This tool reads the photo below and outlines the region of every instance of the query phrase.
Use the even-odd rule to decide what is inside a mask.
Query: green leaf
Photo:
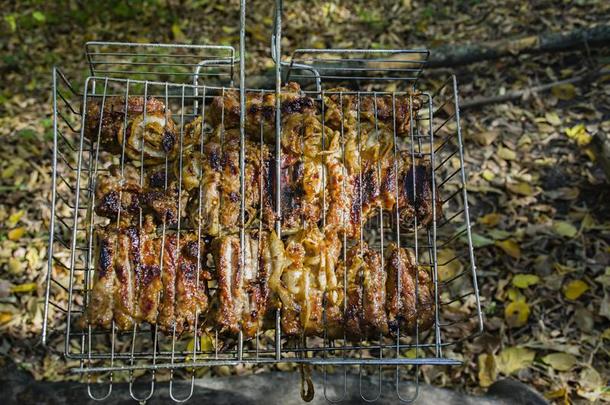
[[[46,17],[42,12],[38,11],[34,11],[32,14],[33,19],[37,22],[42,23],[43,23],[46,21]]]
[[[6,22],[9,27],[9,29],[11,32],[15,32],[17,28],[16,18],[14,14],[9,14],[4,17],[5,22]]]
[[[494,240],[487,238],[488,237],[476,233],[472,233],[472,242],[474,247],[478,248],[487,246],[492,245],[494,244]]]

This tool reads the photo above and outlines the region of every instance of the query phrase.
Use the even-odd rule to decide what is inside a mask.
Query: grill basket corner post
[[[47,273],[45,278],[46,282],[45,287],[45,299],[43,321],[41,339],[42,345],[46,347],[48,342],[47,336],[50,299],[52,274],[53,270],[53,251],[55,227],[56,184],[57,148],[57,80],[59,67],[53,65],[52,72],[52,114],[53,136],[52,159],[51,188],[51,207],[49,223],[49,235],[47,255],[48,255],[47,264]]]

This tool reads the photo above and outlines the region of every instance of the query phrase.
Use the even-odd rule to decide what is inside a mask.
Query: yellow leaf
[[[512,302],[506,306],[505,311],[505,318],[507,322],[510,327],[520,327],[524,326],[527,322],[529,317],[530,311],[529,305],[523,301],[515,301],[517,302]]]
[[[497,376],[497,369],[495,361],[493,354],[482,354],[478,356],[479,373],[478,371],[479,382],[480,387],[488,387],[496,380]]]
[[[554,369],[558,371],[567,371],[571,369],[577,362],[576,357],[570,354],[566,353],[553,353],[543,357],[542,360],[544,363],[550,366]]]
[[[546,399],[564,399],[563,403],[565,404],[569,404],[568,397],[568,393],[567,388],[563,387],[556,390],[550,391],[545,393],[544,395]]]
[[[26,230],[25,227],[20,227],[18,228],[12,229],[12,230],[8,232],[8,237],[9,239],[14,241],[18,240],[24,235]]]
[[[606,329],[605,329],[603,333],[601,334],[601,338],[606,340],[610,340],[610,327]]]
[[[548,123],[552,125],[557,126],[561,125],[561,121],[559,117],[556,113],[552,112],[549,112],[545,114],[545,118]]]
[[[490,227],[494,227],[499,224],[503,217],[501,214],[497,213],[490,213],[483,216],[478,219],[478,222],[482,224]]]
[[[10,322],[13,316],[14,315],[10,312],[2,311],[4,312],[0,312],[0,325],[6,324],[6,323]]]
[[[566,83],[564,84],[559,84],[552,87],[551,91],[554,96],[561,100],[569,100],[575,97],[576,89],[574,85],[570,83]]]
[[[517,156],[515,152],[509,149],[503,147],[499,147],[497,151],[497,155],[501,158],[505,160],[515,160]]]
[[[180,42],[185,42],[186,38],[186,37],[178,23],[174,23],[171,27],[172,34],[174,38],[175,41]]]
[[[24,210],[20,210],[20,211],[14,213],[9,216],[7,224],[8,224],[8,227],[14,227],[24,214],[25,212]]]
[[[584,124],[578,124],[573,127],[564,129],[566,134],[570,139],[574,139],[579,146],[585,146],[589,144],[592,140],[592,136],[588,133]]]
[[[581,280],[572,280],[565,285],[563,289],[564,295],[567,299],[572,300],[576,300],[589,289],[589,285]]]
[[[208,333],[204,332],[200,338],[200,346],[197,350],[203,352],[208,352],[214,349],[214,345],[213,341],[211,337]],[[195,348],[195,338],[191,338],[187,344],[187,352],[192,352]]]
[[[510,301],[519,302],[526,302],[525,296],[523,295],[521,291],[515,288],[509,288],[507,294]]]
[[[534,194],[534,191],[532,187],[527,183],[523,182],[520,182],[515,184],[511,183],[507,183],[507,189],[513,193],[522,195],[526,196],[530,196]]]
[[[11,288],[11,292],[16,293],[28,293],[36,290],[37,288],[37,284],[35,283],[23,283],[25,284],[16,285]]]
[[[498,371],[504,374],[508,375],[527,367],[533,362],[535,355],[535,351],[520,347],[511,347],[505,349],[498,355],[496,360]]]
[[[462,271],[463,266],[459,259],[455,251],[451,249],[439,249],[437,254],[438,272],[439,280],[444,281],[449,279],[457,274]]]
[[[478,142],[477,143],[483,146],[488,146],[493,143],[499,134],[499,131],[495,130],[490,130],[492,131],[486,131],[477,133],[473,135],[474,139]]]
[[[539,278],[537,275],[531,274],[518,274],[513,277],[512,281],[512,285],[518,288],[528,288],[529,286],[537,284],[539,282]]]
[[[490,182],[495,178],[495,174],[491,171],[486,169],[482,173],[482,177],[486,180]]]
[[[520,247],[515,241],[511,239],[506,239],[508,240],[501,241],[497,241],[495,242],[496,246],[500,247],[505,253],[512,257],[518,260],[521,256],[521,252]]]
[[[210,334],[208,333],[203,333],[200,339],[200,348],[202,352],[210,351],[214,349],[214,342]]]
[[[571,238],[577,235],[578,231],[576,227],[570,223],[565,221],[553,221],[553,229],[558,235]]]

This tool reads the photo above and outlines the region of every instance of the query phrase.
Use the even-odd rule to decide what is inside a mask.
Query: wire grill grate
[[[121,331],[115,325],[109,330],[76,327],[89,302],[95,269],[95,227],[108,221],[95,213],[95,187],[98,176],[114,164],[119,165],[122,173],[127,163],[141,169],[139,181],[143,181],[144,155],[130,163],[123,146],[120,154],[109,154],[100,147],[99,139],[90,140],[85,135],[88,107],[92,102],[103,103],[115,96],[158,97],[172,112],[180,139],[175,163],[167,157],[160,164],[167,175],[178,164],[178,173],[182,173],[185,129],[188,123],[200,117],[206,123],[206,112],[213,99],[235,91],[233,77],[238,61],[232,47],[115,44],[94,42],[87,44],[87,59],[91,72],[81,93],[57,68],[53,73],[54,130],[52,216],[50,228],[49,267],[43,342],[48,342],[51,333],[64,334],[64,355],[80,363],[73,371],[84,374],[89,382],[96,375],[109,383],[107,392],[100,397],[89,387],[90,397],[102,399],[111,394],[113,380],[128,378],[133,399],[145,400],[153,395],[158,373],[169,371],[170,385],[176,372],[194,381],[197,369],[214,366],[265,365],[292,363],[323,367],[325,379],[332,366],[345,372],[354,369],[361,374],[378,373],[380,380],[389,370],[394,374],[398,398],[404,401],[414,400],[401,395],[400,381],[409,378],[419,381],[419,365],[453,365],[462,363],[446,355],[446,350],[470,338],[483,329],[470,227],[456,78],[451,76],[436,92],[419,92],[423,106],[410,122],[407,137],[397,136],[394,109],[393,157],[407,151],[413,160],[424,158],[429,160],[433,193],[438,193],[443,214],[433,211],[433,219],[427,227],[405,227],[396,213],[381,211],[365,225],[362,239],[383,258],[391,242],[413,250],[418,264],[427,269],[434,283],[434,322],[431,330],[399,331],[394,338],[381,336],[376,339],[329,339],[326,330],[322,336],[298,338],[284,336],[280,330],[281,312],[275,311],[275,328],[260,332],[250,341],[240,333],[232,339],[222,338],[216,330],[202,339],[190,333],[161,333],[156,326],[136,325],[129,331]],[[300,49],[294,52],[290,61],[277,63],[278,78],[297,81],[322,111],[327,97],[336,96],[339,100],[368,98],[373,100],[407,98],[412,109],[416,86],[428,55],[426,50],[381,51]],[[180,220],[174,228],[163,226],[162,237],[168,232],[202,234],[201,228]],[[143,395],[133,392],[134,380],[143,372],[148,376],[151,390]],[[244,190],[244,139],[246,122],[241,121],[240,190]],[[244,198],[240,192],[242,210],[239,222],[241,247],[249,229],[243,210]],[[282,128],[277,118],[268,118],[270,125],[277,125],[274,142],[279,145]],[[247,90],[273,95],[280,95],[279,79],[276,90]],[[360,385],[361,395],[368,400],[378,398],[381,392],[368,396]],[[65,318],[57,330],[46,330],[57,324],[49,319]],[[201,138],[209,135],[210,127],[201,124]],[[342,243],[341,259],[346,260],[348,243]],[[332,89],[345,83],[360,90]],[[273,40],[274,55],[280,55],[279,40]],[[282,221],[276,221],[276,232],[282,236]],[[246,111],[244,96],[240,101],[240,111]],[[266,137],[261,121],[260,140]],[[274,39],[280,39],[280,30],[276,27]],[[389,82],[396,82],[397,86],[388,91]],[[376,106],[373,126],[378,127]],[[331,403],[342,398],[327,398]],[[241,76],[241,93],[245,90]],[[282,24],[277,14],[276,25]],[[186,209],[179,204],[178,211]]]

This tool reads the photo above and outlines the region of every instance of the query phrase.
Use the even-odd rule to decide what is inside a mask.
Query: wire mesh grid
[[[324,373],[324,394],[330,402],[341,401],[347,393],[347,373],[354,371],[361,376],[360,393],[363,399],[374,400],[381,396],[381,384],[369,387],[361,377],[368,374],[395,378],[398,399],[412,402],[418,393],[400,386],[403,379],[419,380],[419,365],[454,365],[462,363],[446,354],[449,349],[483,330],[471,236],[456,78],[452,76],[434,93],[416,91],[428,51],[296,50],[290,62],[277,62],[278,85],[275,90],[249,89],[247,93],[275,97],[275,117],[264,115],[258,131],[252,129],[244,115],[239,146],[240,209],[237,230],[240,248],[264,225],[262,217],[253,221],[244,210],[244,138],[255,139],[262,145],[272,138],[274,160],[281,161],[282,114],[280,78],[299,81],[306,95],[314,99],[325,129],[324,109],[330,97],[342,105],[352,99],[356,107],[356,132],[361,132],[360,106],[367,100],[373,103],[372,135],[379,137],[378,102],[390,100],[391,118],[392,158],[408,153],[412,161],[427,160],[434,200],[440,201],[439,209],[432,203],[432,220],[425,226],[403,224],[397,210],[380,210],[364,225],[358,242],[342,241],[340,260],[347,261],[348,245],[365,243],[381,257],[381,266],[391,243],[412,251],[419,266],[431,276],[434,290],[433,321],[431,329],[421,331],[416,320],[414,330],[396,330],[393,336],[330,337],[326,326],[318,336],[288,336],[282,332],[282,310],[270,309],[270,320],[251,337],[240,332],[230,337],[211,327],[201,333],[200,314],[195,314],[195,327],[185,332],[160,331],[157,325],[136,324],[124,331],[113,322],[111,328],[95,328],[80,321],[90,302],[94,278],[99,265],[96,229],[109,223],[96,213],[96,182],[115,165],[124,177],[125,166],[133,165],[143,185],[146,163],[142,143],[138,155],[126,153],[124,142],[120,151],[111,154],[100,147],[101,126],[96,138],[85,136],[89,107],[112,99],[137,97],[161,99],[174,116],[178,137],[177,153],[158,160],[166,179],[178,172],[178,196],[183,186],[182,174],[194,147],[185,141],[188,124],[201,119],[199,148],[215,129],[208,123],[211,102],[238,91],[233,86],[234,52],[226,47],[194,47],[199,53],[213,50],[213,55],[184,63],[176,61],[185,48],[154,44],[155,52],[129,44],[89,43],[86,50],[91,74],[81,92],[57,69],[53,73],[54,130],[54,157],[52,219],[50,229],[49,268],[43,341],[52,333],[64,334],[63,354],[80,364],[72,371],[84,374],[87,382],[108,382],[105,393],[89,385],[89,396],[102,400],[111,394],[113,381],[127,379],[133,399],[144,400],[152,397],[160,373],[169,372],[170,394],[175,401],[187,400],[193,394],[193,384],[197,371],[210,366],[263,365],[290,363],[319,367]],[[158,232],[163,241],[169,234],[202,237],[201,222],[195,226],[179,212],[189,208],[177,198],[178,222],[168,226],[164,221]],[[412,117],[406,135],[396,135],[396,100],[406,100]],[[326,375],[337,370],[344,373],[343,397],[331,398],[326,389]],[[175,395],[172,388],[175,374],[191,380],[190,391]],[[212,297],[217,294],[215,282],[202,281],[203,265],[197,266],[196,283],[206,283]],[[150,381],[150,390],[140,394],[133,389],[135,380]],[[229,129],[230,113],[223,110],[218,128]],[[278,214],[273,226],[279,237],[287,233]],[[281,206],[281,186],[274,189],[276,208]],[[159,55],[173,55],[172,62],[157,64]],[[196,205],[201,209],[202,190],[194,190]],[[246,96],[239,100],[240,112],[246,112]],[[272,167],[278,179],[282,176],[280,164]],[[415,96],[422,105],[420,111],[413,111]],[[281,54],[278,40],[272,45],[276,56]],[[197,258],[204,255],[202,244],[197,243]],[[340,138],[345,140],[347,128],[338,128]],[[418,280],[415,276],[415,298],[419,296]],[[142,228],[143,214],[137,216],[138,226]],[[48,325],[60,325],[58,330],[47,330]],[[147,103],[141,112],[146,123]],[[328,204],[322,203],[324,219]],[[128,58],[135,58],[136,64],[129,65]],[[339,84],[358,89],[336,88]],[[345,142],[340,153],[345,160]],[[329,180],[323,175],[324,188]],[[123,117],[127,125],[127,107]],[[413,166],[413,182],[417,175]],[[47,322],[59,318],[63,322]]]

